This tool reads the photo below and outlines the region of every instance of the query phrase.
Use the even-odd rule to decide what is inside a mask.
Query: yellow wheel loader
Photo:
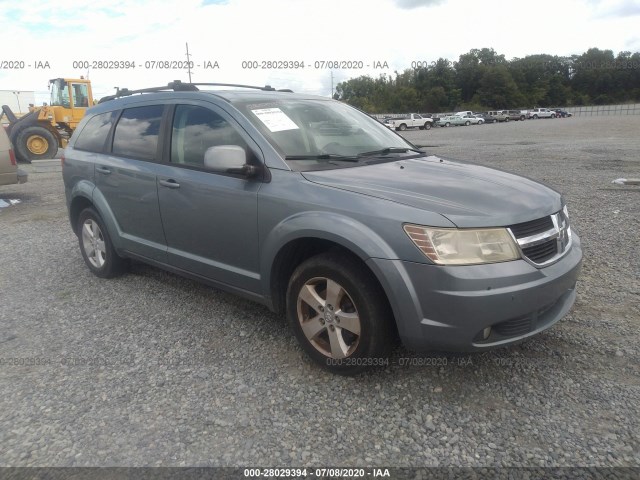
[[[30,113],[18,118],[7,105],[2,105],[2,113],[7,116],[10,123],[7,130],[15,151],[18,160],[29,163],[33,160],[54,158],[59,148],[64,148],[73,132],[83,117],[87,109],[94,104],[90,80],[82,78],[78,79],[55,78],[49,81],[51,96],[49,104],[41,107],[30,108]]]

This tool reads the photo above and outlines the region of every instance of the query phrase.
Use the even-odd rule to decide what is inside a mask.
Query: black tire
[[[538,115],[533,115],[532,119],[533,118],[535,120],[539,119],[538,118]]]
[[[54,134],[46,128],[38,125],[32,125],[22,128],[15,136],[15,140],[14,145],[18,156],[24,161],[28,161],[54,158],[58,150],[58,141]]]
[[[466,121],[465,124],[465,126],[469,126],[470,125],[470,121]]]
[[[552,114],[550,118],[554,119],[555,117],[556,119],[556,115],[554,114]]]
[[[448,123],[447,121],[444,126],[447,127],[451,126],[450,125],[449,121]]]
[[[505,122],[509,122],[510,120],[509,116],[508,118],[507,116],[505,119]]]
[[[400,131],[405,131],[407,128],[406,124],[401,124],[399,127]]]
[[[431,128],[431,123],[429,122],[427,122],[425,123],[423,128],[426,130],[430,130]]]
[[[520,117],[520,121],[524,121],[525,120],[525,116],[523,115],[521,116]]]
[[[337,252],[327,252],[310,258],[298,266],[290,278],[287,294],[287,316],[292,329],[301,346],[314,362],[331,372],[346,375],[354,375],[375,366],[387,365],[389,352],[396,341],[392,314],[383,290],[364,266],[351,256]],[[335,311],[353,316],[349,323],[353,326],[357,322],[359,335],[345,327],[345,316],[341,327],[339,315]],[[336,288],[337,305],[333,306],[326,301],[329,282]],[[308,298],[324,304],[312,307],[302,297],[305,290],[313,292]],[[340,348],[338,356],[333,354],[333,347]],[[307,337],[303,328],[304,324],[311,339]],[[332,344],[330,335],[342,341],[335,340]]]
[[[85,209],[80,213],[76,227],[76,231],[82,256],[90,271],[97,276],[103,278],[112,278],[120,275],[125,272],[129,262],[117,255],[112,243],[107,230],[101,217],[93,208],[90,207]],[[93,237],[84,231],[90,231],[89,227],[85,227],[86,222],[92,222],[97,229],[93,229]],[[87,251],[87,242],[91,242],[94,238],[97,240],[93,243],[95,252]],[[102,241],[104,248],[104,252],[98,252],[96,246],[98,241]]]

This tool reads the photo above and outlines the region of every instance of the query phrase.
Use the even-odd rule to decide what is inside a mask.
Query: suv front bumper
[[[367,263],[381,281],[393,308],[400,337],[406,347],[416,351],[436,350],[465,351],[483,350],[519,342],[548,328],[565,316],[575,301],[575,288],[582,261],[582,252],[579,238],[574,232],[572,248],[557,263],[541,269],[535,268],[524,260],[482,265],[447,267],[394,260],[370,259]],[[487,329],[492,328],[487,337]]]

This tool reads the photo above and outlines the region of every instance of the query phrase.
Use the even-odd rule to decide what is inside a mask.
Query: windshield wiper
[[[333,160],[353,162],[357,162],[361,159],[356,156],[347,156],[335,154],[319,154],[317,155],[289,155],[285,156],[285,160]]]
[[[371,156],[384,155],[392,153],[403,153],[414,152],[423,154],[427,154],[424,151],[412,148],[398,147],[389,147],[374,151],[359,153],[357,157],[364,157]]]

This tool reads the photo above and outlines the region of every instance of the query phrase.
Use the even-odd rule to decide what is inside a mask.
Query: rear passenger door
[[[160,217],[156,179],[157,160],[160,156],[160,144],[159,139],[164,109],[164,105],[147,105],[127,108],[122,111],[117,119],[112,138],[111,149],[107,148],[108,153],[98,156],[95,163],[95,185],[94,197],[100,197],[96,203],[105,205],[116,222],[119,236],[125,249],[130,252],[157,261],[166,262],[166,245]]]
[[[238,145],[246,150],[248,158],[258,164],[263,163],[258,159],[261,154],[258,147],[229,114],[212,104],[205,106],[184,103],[172,106],[170,114],[172,124],[168,127],[163,170],[158,176],[158,187],[161,215],[168,247],[168,262],[178,268],[224,284],[255,292],[260,290],[258,234],[257,229],[257,193],[262,183],[261,179],[211,171],[204,168],[204,154],[208,148],[221,145]]]

